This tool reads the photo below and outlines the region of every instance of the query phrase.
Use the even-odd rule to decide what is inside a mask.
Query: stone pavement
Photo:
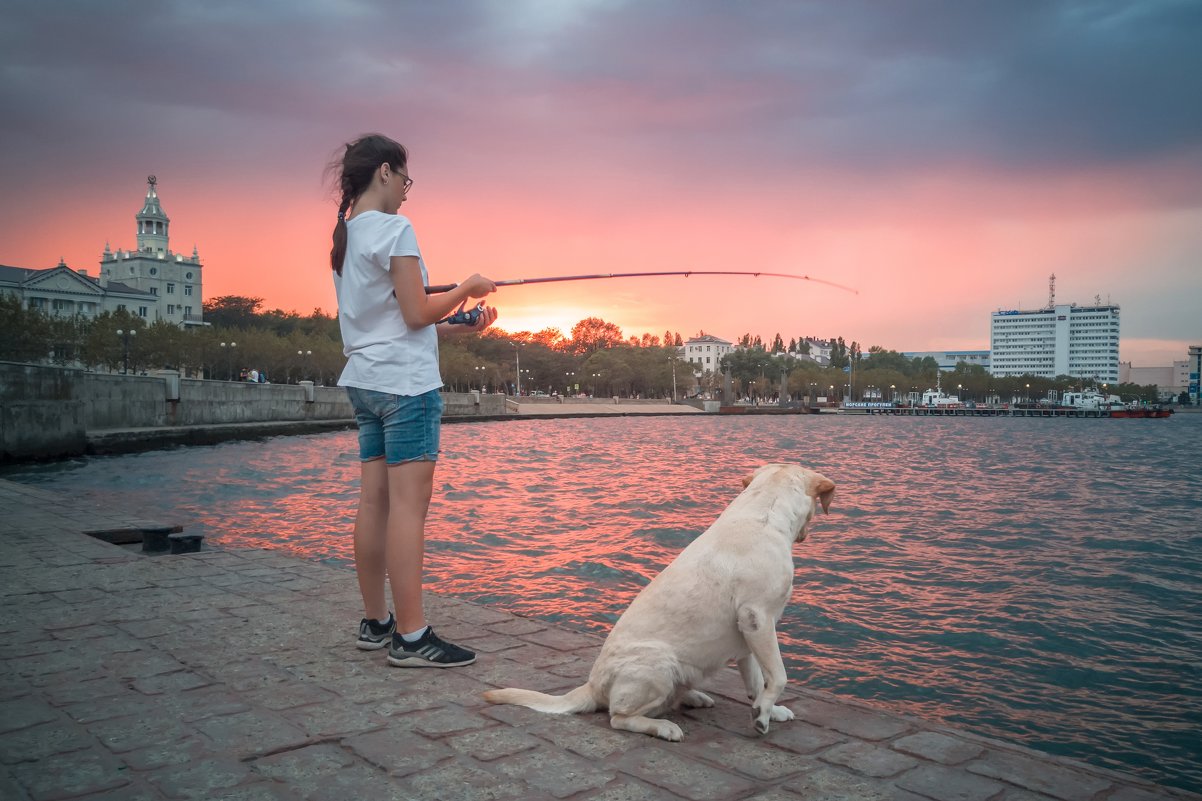
[[[757,738],[733,669],[714,683],[715,708],[674,714],[687,736],[679,745],[610,729],[605,715],[555,716],[482,702],[480,692],[499,685],[563,691],[583,681],[601,639],[448,597],[431,595],[427,608],[439,632],[480,652],[476,665],[452,670],[389,669],[383,651],[361,652],[352,646],[360,608],[353,574],[347,567],[326,565],[268,550],[208,550],[195,554],[150,556],[79,533],[130,523],[120,512],[84,507],[70,497],[0,480],[0,798],[9,801],[68,799],[372,799],[524,799],[585,801],[894,799],[950,801],[1136,801],[1199,797],[795,687],[785,701],[799,717]]]

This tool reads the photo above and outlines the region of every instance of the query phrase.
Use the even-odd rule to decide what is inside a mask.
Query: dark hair
[[[329,171],[336,176],[340,195],[338,218],[332,235],[331,268],[341,276],[347,245],[347,230],[345,216],[350,207],[369,187],[373,175],[381,164],[388,163],[393,170],[401,171],[406,169],[408,155],[406,149],[394,140],[379,134],[366,134],[345,145],[345,153],[329,165]]]

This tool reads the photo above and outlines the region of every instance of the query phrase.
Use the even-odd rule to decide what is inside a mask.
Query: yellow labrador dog
[[[608,709],[612,728],[648,734],[670,741],[681,741],[683,734],[678,724],[652,716],[680,706],[713,707],[713,699],[695,688],[706,677],[735,659],[753,707],[753,723],[759,733],[767,733],[770,721],[792,720],[792,711],[777,704],[787,680],[774,627],[790,597],[793,577],[792,544],[802,541],[818,504],[827,512],[836,486],[822,474],[794,465],[768,463],[743,480],[744,490],[710,527],[677,556],[633,601],[611,630],[585,684],[560,697],[512,687],[483,693],[488,702],[516,704],[551,713],[574,713]]]

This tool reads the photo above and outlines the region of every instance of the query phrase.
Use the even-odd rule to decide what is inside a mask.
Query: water
[[[1169,420],[942,419],[809,416],[533,420],[446,426],[428,532],[429,588],[562,624],[605,632],[642,586],[714,519],[740,488],[739,479],[764,461],[794,461],[818,469],[838,483],[832,514],[815,520],[808,540],[797,548],[795,592],[780,628],[791,681],[1189,789],[1202,790],[1202,473],[1196,463],[1202,416],[1179,415]],[[349,563],[358,466],[353,431],[94,459],[8,470],[4,477],[44,485],[202,530],[214,545],[279,548],[317,560]]]

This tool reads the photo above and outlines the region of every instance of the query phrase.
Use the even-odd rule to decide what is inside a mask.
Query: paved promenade
[[[0,480],[0,799],[194,799],[430,800],[774,801],[886,799],[952,801],[1143,801],[1156,798],[1200,798],[797,688],[784,701],[799,717],[757,738],[733,669],[715,683],[716,707],[674,714],[687,738],[678,745],[609,729],[605,715],[552,716],[481,701],[482,690],[511,685],[556,691],[580,684],[599,648],[600,639],[447,597],[431,596],[427,608],[440,633],[480,652],[476,665],[445,671],[388,668],[384,652],[361,652],[353,647],[359,600],[352,571],[266,550],[207,550],[197,554],[149,556],[81,534],[82,530],[138,524],[116,510],[85,508],[70,497]]]

